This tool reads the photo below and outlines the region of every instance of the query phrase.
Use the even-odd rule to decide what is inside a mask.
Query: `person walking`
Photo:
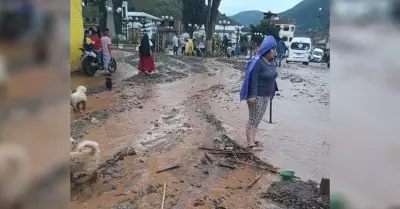
[[[277,52],[278,66],[281,67],[281,63],[284,56],[286,50],[286,46],[284,41],[281,39],[280,39],[277,45]]]
[[[258,126],[266,111],[269,100],[273,98],[277,89],[276,79],[278,74],[272,61],[275,53],[277,43],[273,36],[266,36],[263,41],[256,55],[248,63],[246,69],[245,76],[240,93],[240,100],[246,100],[248,105],[249,113],[249,117],[246,129],[246,135],[248,147],[250,150],[257,151],[262,151],[257,140],[256,142],[256,135]]]
[[[238,58],[240,58],[241,52],[241,47],[239,43],[237,43],[235,49],[235,53]]]
[[[111,40],[109,36],[109,30],[110,29],[106,28],[100,41],[101,42],[101,46],[103,58],[104,72],[107,75],[111,75],[111,73],[108,68],[109,64],[111,60],[111,54],[112,44]]]
[[[177,37],[178,33],[176,32],[173,38],[173,51],[174,55],[178,55],[179,42],[178,35]]]
[[[194,45],[192,39],[188,39],[186,43],[185,50],[185,54],[188,55],[194,56]]]
[[[139,70],[147,75],[149,75],[153,70],[154,72],[155,66],[154,59],[152,53],[151,46],[150,42],[151,43],[147,34],[144,34],[139,47],[139,55],[140,59],[139,61],[138,68]]]
[[[186,38],[183,38],[181,42],[181,55],[184,55],[185,53],[185,51],[187,40]]]

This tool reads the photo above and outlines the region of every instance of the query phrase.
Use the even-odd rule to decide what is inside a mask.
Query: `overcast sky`
[[[279,13],[291,8],[303,0],[222,0],[219,9],[221,13],[225,13],[228,16],[230,16],[246,10],[259,10],[265,12],[270,11],[275,13]]]

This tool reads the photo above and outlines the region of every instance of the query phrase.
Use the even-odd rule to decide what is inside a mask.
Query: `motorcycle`
[[[87,75],[91,77],[95,75],[95,73],[99,70],[103,71],[104,69],[103,59],[98,59],[95,53],[86,51],[82,48],[80,48],[81,52],[82,52],[81,57],[81,61],[83,72]],[[117,66],[115,59],[111,57],[111,59],[108,67],[108,71],[112,73],[116,72]]]

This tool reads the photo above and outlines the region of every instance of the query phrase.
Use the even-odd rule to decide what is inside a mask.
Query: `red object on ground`
[[[143,72],[150,72],[154,71],[155,67],[154,58],[153,56],[140,56],[139,64],[138,65],[138,69]]]

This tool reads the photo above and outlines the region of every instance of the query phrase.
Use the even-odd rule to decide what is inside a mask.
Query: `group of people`
[[[106,75],[110,75],[111,73],[108,68],[111,58],[112,43],[109,34],[109,29],[106,28],[103,32],[102,36],[98,27],[96,31],[92,28],[89,28],[89,30],[85,30],[85,37],[83,43],[83,49],[88,52],[94,52],[96,55],[96,59],[99,64],[102,60],[104,69]]]
[[[178,37],[178,33],[176,33],[173,38],[173,53],[174,55],[178,55],[179,47],[181,50],[181,55],[197,56],[200,57],[204,54],[203,53],[201,50],[199,41],[197,39],[183,38],[179,39]]]

